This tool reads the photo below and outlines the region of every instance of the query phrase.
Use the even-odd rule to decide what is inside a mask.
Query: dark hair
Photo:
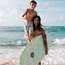
[[[32,18],[33,30],[34,32],[36,29],[41,30],[42,29],[41,24],[41,20],[40,16],[37,15]],[[38,18],[37,28],[35,27],[34,20],[36,18]]]
[[[32,3],[37,4],[37,2],[33,0],[29,3]]]

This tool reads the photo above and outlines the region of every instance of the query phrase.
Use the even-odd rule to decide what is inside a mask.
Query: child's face
[[[35,3],[31,3],[31,8],[34,9],[35,9],[36,5]]]

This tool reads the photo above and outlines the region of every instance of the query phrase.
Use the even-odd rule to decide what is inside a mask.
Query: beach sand
[[[20,54],[23,52],[25,47],[16,47],[10,48],[12,47],[8,48],[10,47],[5,48],[7,47],[0,47],[0,65],[19,65]],[[43,58],[42,62],[41,60],[42,64],[43,65],[43,63],[46,64],[65,64],[65,46],[63,45],[54,45],[50,47],[49,46],[49,51],[47,56],[44,57],[46,58]]]

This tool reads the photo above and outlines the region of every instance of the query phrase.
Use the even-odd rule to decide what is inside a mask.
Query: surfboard
[[[41,61],[44,56],[45,52],[43,40],[41,36],[38,36],[34,38],[34,40],[33,38],[31,42],[28,42],[28,44],[26,48],[24,50],[20,57],[20,65],[36,65]]]

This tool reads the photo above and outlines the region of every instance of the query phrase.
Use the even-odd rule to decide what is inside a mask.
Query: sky
[[[37,5],[36,10],[38,14],[41,18],[41,21],[43,25],[48,26],[65,26],[65,0],[36,0],[38,4]],[[29,4],[30,0],[0,0],[0,26],[22,26],[25,24],[23,23],[24,21],[21,17],[21,16],[30,5]]]

